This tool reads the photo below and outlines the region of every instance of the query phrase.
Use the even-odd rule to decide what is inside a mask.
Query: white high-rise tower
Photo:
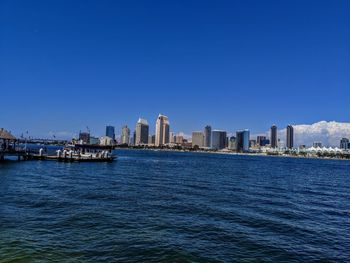
[[[170,131],[169,126],[169,122],[168,117],[160,114],[159,115],[156,122],[156,132],[155,137],[156,135],[155,141],[155,145],[157,146],[161,146],[169,143]]]

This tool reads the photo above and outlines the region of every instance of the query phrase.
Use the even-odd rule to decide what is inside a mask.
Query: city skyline
[[[332,146],[337,146],[340,138],[346,137],[350,137],[350,123],[342,123],[331,121],[329,122],[321,121],[310,125],[300,124],[292,124],[293,128],[297,128],[296,138],[293,131],[293,141],[296,139],[295,146],[306,145],[312,146],[315,142],[320,142],[325,145]],[[124,129],[126,128],[129,133],[126,138],[127,138],[128,143],[133,143],[133,140],[136,140],[136,136],[137,124],[141,122],[147,125],[147,132],[151,138],[151,136],[155,137],[156,125],[157,120],[149,124],[145,118],[138,118],[138,122],[134,125],[130,126],[126,125],[106,125],[99,130],[104,131],[100,133],[86,126],[85,129],[79,129],[79,132],[74,132],[65,134],[61,137],[59,133],[50,132],[49,136],[43,137],[34,136],[29,132],[18,134],[12,133],[18,137],[49,139],[70,139],[80,137],[80,133],[84,134],[91,132],[91,137],[95,138],[100,136],[107,135],[107,129],[111,128],[115,131],[114,135],[116,139],[120,140],[125,142],[125,134]],[[284,127],[278,127],[274,124],[270,129],[259,133],[247,128],[250,132],[250,138],[255,140],[259,143],[259,137],[261,137],[268,140],[268,142],[264,141],[263,144],[270,144],[270,141],[273,135],[271,131],[274,126],[276,129],[278,143],[287,144],[287,133],[288,125]],[[187,133],[177,130],[172,127],[169,130],[169,142],[173,142],[171,136],[179,136],[183,139],[191,139],[193,132],[197,131],[200,129]],[[211,130],[222,130],[226,132],[228,136],[235,136],[237,131],[238,131],[243,129],[232,130],[224,129],[218,129],[207,124],[205,127],[198,127],[203,129],[203,145],[206,145],[205,133],[208,127],[211,135]],[[211,136],[209,136],[209,141],[211,140]],[[13,130],[7,129],[11,132]],[[142,139],[145,141],[148,139]]]
[[[348,105],[350,78],[348,73],[350,66],[350,18],[347,11],[350,6],[350,2],[338,2],[317,1],[317,5],[303,1],[247,1],[224,1],[219,6],[209,2],[181,1],[174,3],[157,2],[134,4],[108,1],[100,2],[52,2],[40,1],[30,2],[2,1],[0,7],[2,11],[0,32],[1,36],[0,85],[3,98],[16,98],[3,100],[0,124],[18,134],[29,132],[37,137],[48,136],[49,132],[74,133],[87,126],[101,135],[106,124],[134,126],[140,114],[150,121],[161,111],[171,117],[175,129],[188,134],[209,123],[218,129],[235,130],[247,128],[258,133],[263,132],[274,123],[280,128],[291,124],[310,124],[323,120],[336,120],[340,122],[349,122],[350,111]]]

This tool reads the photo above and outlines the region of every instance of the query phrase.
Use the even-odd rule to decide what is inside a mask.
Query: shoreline
[[[140,148],[124,147],[126,148],[121,147],[117,147],[113,150],[134,150],[153,151],[157,152],[158,151],[169,152],[190,153],[212,154],[230,155],[243,156],[248,156],[252,157],[256,156],[261,157],[285,158],[307,159],[326,160],[331,160],[350,161],[350,158],[326,157],[310,156],[295,155],[289,154],[282,154],[272,155],[264,153],[243,153],[233,152],[211,151],[204,151],[198,150],[194,151],[188,150],[170,149],[166,148],[163,149],[159,148]]]

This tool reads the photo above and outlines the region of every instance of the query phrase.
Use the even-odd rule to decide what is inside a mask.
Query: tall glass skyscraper
[[[212,132],[211,126],[207,125],[204,130],[204,147],[210,148],[211,146],[211,130]]]
[[[250,131],[246,129],[247,130],[241,130],[236,132],[236,148],[237,152],[248,152],[249,150],[249,149]]]
[[[275,126],[274,124],[273,126],[271,126],[270,137],[271,143],[270,141],[271,145],[271,148],[277,148],[278,146],[277,128],[276,124]]]
[[[139,119],[136,125],[136,138],[135,145],[141,145],[148,144],[149,128],[149,126],[147,120],[139,118]]]
[[[226,131],[217,130],[213,130],[211,134],[211,148],[217,150],[224,149],[226,146],[226,139],[227,135]]]
[[[288,149],[292,149],[294,146],[294,129],[292,125],[288,125],[287,128],[286,141],[286,145]]]
[[[112,138],[114,141],[115,139],[115,128],[112,126],[106,126],[106,136]]]

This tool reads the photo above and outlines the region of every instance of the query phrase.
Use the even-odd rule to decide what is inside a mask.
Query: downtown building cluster
[[[248,152],[253,149],[257,149],[261,147],[267,147],[275,149],[282,147],[278,138],[278,130],[276,125],[273,125],[270,130],[270,137],[260,135],[255,139],[251,139],[250,130],[246,129],[236,131],[235,135],[227,136],[228,132],[221,130],[212,130],[209,125],[204,128],[204,132],[198,131],[192,133],[192,147],[199,148],[215,150],[220,150],[227,149],[232,151],[241,152]],[[293,149],[294,145],[294,131],[293,126],[289,125],[288,124],[286,138],[287,144],[285,148],[289,149]]]
[[[278,130],[276,125],[273,125],[270,130],[270,136],[259,135],[256,139],[251,139],[250,132],[248,129],[238,130],[233,134],[223,130],[214,129],[209,125],[205,126],[202,131],[193,131],[191,138],[185,138],[184,134],[171,132],[169,119],[166,115],[159,114],[156,120],[155,127],[155,133],[151,135],[149,123],[146,119],[139,118],[136,124],[133,133],[130,128],[126,125],[122,127],[120,136],[117,139],[115,132],[115,127],[110,125],[106,126],[105,136],[98,138],[90,136],[90,132],[80,132],[78,141],[81,143],[90,144],[110,145],[137,146],[164,147],[177,147],[207,150],[221,150],[225,149],[238,152],[248,152],[253,149],[261,147],[267,147],[275,149],[281,148],[280,141],[278,138]],[[293,126],[287,125],[286,144],[285,148],[290,149],[294,148],[294,133]]]
[[[251,138],[250,131],[247,129],[239,130],[234,133],[229,133],[224,130],[213,129],[210,125],[205,126],[202,131],[193,131],[190,139],[181,133],[176,134],[171,131],[169,119],[166,115],[159,114],[155,123],[155,133],[151,135],[149,123],[146,119],[139,118],[132,133],[127,124],[122,127],[120,137],[116,137],[114,126],[106,126],[106,131],[105,136],[98,138],[90,136],[90,132],[80,132],[79,137],[79,142],[89,144],[111,145],[143,147],[164,147],[182,149],[205,150],[221,151],[225,150],[237,152],[246,152],[271,151],[280,152],[308,148],[304,145],[300,145],[297,149],[294,144],[294,129],[292,125],[287,125],[284,139],[280,140],[277,126],[272,124],[268,135],[259,135],[255,138]],[[349,138],[342,138],[340,142],[340,149],[345,150],[350,150]],[[321,142],[314,142],[311,150],[316,149],[326,151]]]

